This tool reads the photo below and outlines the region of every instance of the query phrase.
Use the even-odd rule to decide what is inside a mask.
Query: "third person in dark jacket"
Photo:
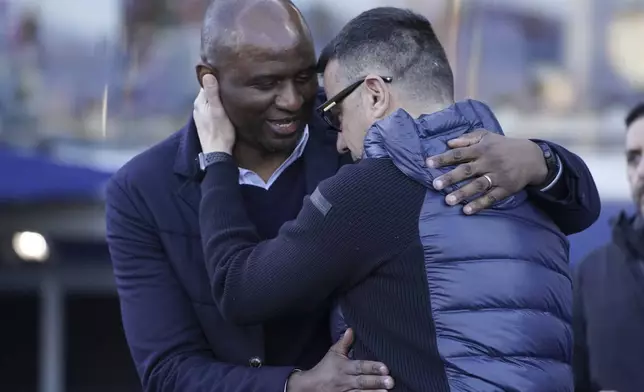
[[[622,212],[614,221],[612,236],[608,244],[594,251],[577,265],[575,271],[575,306],[574,319],[576,392],[596,392],[600,390],[613,390],[621,392],[644,392],[644,221],[643,216],[644,204],[644,102],[634,108],[626,118],[626,152],[627,174],[637,212],[633,214]]]

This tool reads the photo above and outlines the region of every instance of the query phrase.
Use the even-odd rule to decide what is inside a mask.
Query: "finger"
[[[213,74],[207,74],[203,76],[203,89],[205,92],[206,98],[211,105],[220,105],[219,88],[218,82],[216,78]]]
[[[369,391],[388,390],[393,389],[394,385],[394,381],[392,377],[388,376],[372,376],[361,375],[352,378],[352,382],[349,388],[359,391]]]
[[[482,129],[480,130],[474,131],[451,140],[447,143],[450,148],[458,148],[467,147],[479,143],[483,137],[488,131]]]
[[[479,174],[478,167],[475,162],[461,164],[454,169],[443,175],[438,177],[433,181],[433,185],[436,190],[441,190],[451,185],[456,184],[462,181],[470,178]]]
[[[441,154],[430,157],[426,161],[427,166],[431,168],[437,168],[471,161],[479,157],[480,153],[476,147],[472,146],[473,147],[466,147],[447,150]]]
[[[350,350],[353,343],[353,332],[351,328],[348,328],[344,333],[340,339],[329,349],[333,352],[340,355],[347,356]]]
[[[218,82],[215,76],[212,73],[203,74],[202,81],[205,89],[207,87],[210,88],[218,88]]]
[[[360,360],[351,360],[353,361],[348,361],[344,368],[345,374],[356,375],[369,375],[384,376],[389,375],[389,369],[383,363],[370,361]]]
[[[446,196],[446,203],[453,206],[467,199],[482,193],[486,192],[490,189],[492,185],[486,177],[482,176],[477,178],[453,192]],[[487,175],[494,184],[494,179],[492,174],[487,174]]]
[[[499,201],[504,199],[510,195],[511,193],[500,187],[494,188],[484,195],[468,204],[463,208],[463,212],[467,215],[472,215],[477,213],[485,209],[489,208]]]

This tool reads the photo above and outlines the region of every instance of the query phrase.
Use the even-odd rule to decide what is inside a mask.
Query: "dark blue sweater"
[[[249,185],[242,185],[242,198],[249,218],[256,228],[259,236],[264,239],[273,239],[284,222],[295,219],[301,208],[306,191],[305,173],[303,169],[302,158],[300,158],[285,170],[276,180],[268,190],[260,187]]]
[[[306,175],[303,162],[304,158],[299,158],[284,171],[268,189],[250,185],[241,185],[241,193],[244,207],[248,215],[249,221],[255,226],[258,237],[263,240],[268,240],[276,237],[279,229],[286,222],[295,219],[301,208],[306,193]],[[265,361],[270,364],[289,365],[289,363],[280,363],[275,359],[283,357],[284,348],[291,344],[289,340],[290,334],[284,332],[285,325],[293,324],[288,318],[280,317],[262,322],[265,337],[270,337],[264,340],[265,348]],[[309,343],[307,350],[311,352],[324,352],[328,347],[330,335],[327,311],[329,306],[323,306],[314,310],[314,313],[305,315],[312,320],[312,324],[316,329],[313,334],[314,338]]]
[[[224,318],[239,324],[260,324],[275,317],[295,312],[308,313],[330,300],[335,294],[353,288],[342,300],[346,315],[357,334],[353,352],[356,358],[384,361],[395,375],[398,391],[417,391],[448,392],[449,388],[437,350],[431,315],[426,305],[429,301],[423,264],[423,249],[418,240],[418,217],[426,192],[425,187],[406,177],[389,160],[369,159],[341,169],[334,177],[321,183],[318,189],[306,201],[296,220],[284,224],[275,240],[262,242],[241,201],[239,188],[234,186],[238,171],[231,158],[228,162],[220,162],[209,167],[202,183],[202,200],[200,214],[205,253],[212,256],[206,260],[206,268],[213,283],[213,295]],[[361,284],[362,280],[386,260],[386,272]],[[400,335],[411,338],[412,344],[391,344]]]

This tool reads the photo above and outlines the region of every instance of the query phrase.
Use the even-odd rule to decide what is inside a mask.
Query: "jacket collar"
[[[633,261],[640,261],[644,260],[644,228],[642,225],[642,219],[638,214],[633,215],[626,212],[627,211],[622,211],[618,217],[613,220],[613,241],[630,255],[629,259]]]
[[[174,172],[182,176],[194,178],[198,175],[197,155],[201,152],[201,148],[194,119],[191,116],[189,121],[179,132],[179,145],[175,156],[174,167]]]
[[[432,183],[434,179],[452,169],[451,167],[435,169],[427,167],[425,162],[427,158],[444,152],[448,150],[447,141],[482,128],[498,134],[503,135],[503,131],[498,121],[488,106],[481,102],[473,100],[464,100],[456,103],[441,111],[423,115],[416,119],[401,108],[386,118],[375,123],[369,130],[365,139],[365,157],[382,158],[390,158],[403,173],[429,188],[433,189]],[[527,196],[523,191],[497,204],[495,207],[512,206],[524,200]],[[450,193],[470,182],[465,181],[449,187],[440,192],[445,194]],[[472,200],[465,200],[464,204]]]
[[[321,118],[314,116],[309,125],[309,139],[305,146],[302,154],[306,175],[307,193],[312,193],[321,181],[334,175],[345,158],[338,155],[335,148],[337,135],[329,129]],[[178,196],[186,202],[197,214],[198,212],[201,195],[199,180],[202,173],[198,168],[197,155],[201,152],[201,148],[194,119],[191,117],[188,123],[178,132],[179,144],[174,163],[174,172],[185,179],[178,190]]]
[[[183,180],[177,192],[178,197],[185,201],[194,212],[198,215],[199,206],[201,199],[201,192],[198,179],[201,173],[198,167],[197,156],[201,150],[196,127],[192,116],[187,125],[182,128],[179,132],[179,143],[173,167],[176,174],[183,178]]]

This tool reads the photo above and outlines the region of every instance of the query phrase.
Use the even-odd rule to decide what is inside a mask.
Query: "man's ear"
[[[369,108],[373,111],[373,115],[377,118],[381,118],[386,116],[389,109],[391,99],[387,83],[379,76],[370,73],[365,79],[364,85],[369,101],[367,104]]]
[[[199,85],[203,88],[203,77],[208,74],[212,74],[216,76],[217,78],[217,74],[215,70],[211,67],[207,65],[203,64],[198,64],[196,67],[196,74],[198,81]]]

